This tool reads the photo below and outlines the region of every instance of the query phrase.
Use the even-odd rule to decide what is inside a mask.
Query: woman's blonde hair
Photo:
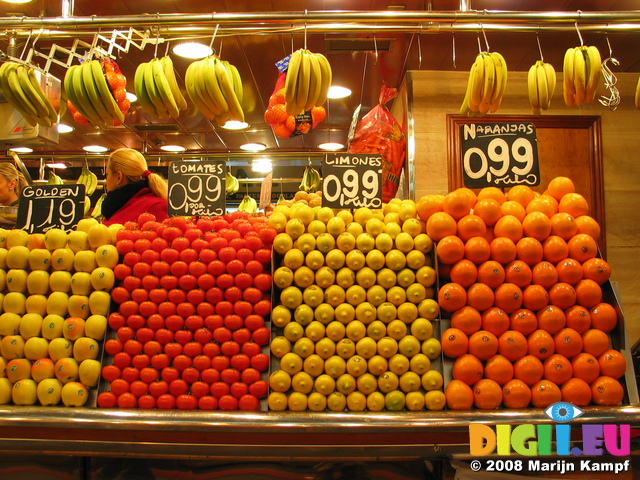
[[[17,170],[17,168],[11,163],[4,162],[0,164],[0,175],[5,177],[5,179],[9,182],[13,180],[16,180],[15,192],[18,197],[20,197],[22,189],[28,185],[27,181],[23,174]]]
[[[145,173],[148,169],[147,163],[145,158],[141,153],[134,149],[126,148],[120,148],[111,154],[108,161],[107,167],[111,173],[115,173],[120,172],[124,175],[131,181],[138,181],[145,178]],[[147,177],[149,187],[155,195],[166,200],[168,197],[168,187],[167,182],[162,175],[155,173],[150,173]]]

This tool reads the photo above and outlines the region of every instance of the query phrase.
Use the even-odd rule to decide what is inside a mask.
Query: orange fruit
[[[470,354],[474,355],[481,360],[487,360],[497,353],[498,349],[498,339],[494,334],[486,330],[481,330],[469,336],[468,343],[469,343],[468,350]]]
[[[540,380],[542,379],[544,370],[542,361],[538,357],[529,354],[521,358],[514,362],[514,378],[522,381],[530,387]]]
[[[596,282],[600,285],[604,284],[610,278],[611,272],[611,267],[605,260],[596,257],[588,260],[583,263],[582,266],[584,278],[592,280]]]
[[[445,195],[442,206],[444,211],[453,217],[456,221],[469,214],[471,209],[471,200],[467,194],[456,190]]]
[[[582,278],[575,286],[577,301],[576,299],[577,304],[581,305],[587,308],[593,307],[602,301],[603,294],[601,286],[593,280]]]
[[[512,261],[516,258],[516,245],[511,239],[504,237],[495,237],[490,243],[491,259],[496,261],[501,264],[505,265]]]
[[[539,212],[544,214],[550,219],[554,214],[558,212],[558,202],[552,197],[548,195],[543,194],[533,199],[527,206],[525,210],[527,214],[533,212]]]
[[[512,283],[503,283],[496,288],[494,292],[495,297],[494,301],[494,305],[509,314],[521,308],[523,300],[523,294],[521,288]]]
[[[510,239],[515,243],[523,236],[523,225],[514,215],[507,215],[500,218],[496,223],[494,227],[494,235],[497,237],[506,237]]]
[[[542,261],[533,266],[532,273],[532,284],[540,285],[547,289],[554,285],[558,280],[558,276],[557,271],[554,265],[546,261]]]
[[[473,208],[475,205],[477,201],[477,197],[474,191],[469,188],[465,187],[460,187],[455,190],[456,192],[460,192],[466,194],[469,198],[471,208]]]
[[[496,187],[484,187],[478,192],[477,197],[478,201],[488,198],[492,199],[496,201],[500,204],[507,200],[505,195],[503,191]]]
[[[585,381],[579,378],[571,378],[561,386],[562,401],[567,402],[580,407],[587,406],[591,402],[592,394],[590,385]]]
[[[421,220],[426,222],[434,213],[438,212],[442,212],[443,197],[439,195],[433,194],[427,194],[420,198],[416,205],[417,214]]]
[[[564,239],[555,235],[551,235],[543,241],[542,248],[543,246],[543,259],[552,263],[556,264],[568,257],[568,245]]]
[[[549,298],[547,290],[543,286],[539,285],[528,285],[523,291],[523,306],[528,309],[533,311],[537,311],[547,306],[549,302]]]
[[[549,218],[543,212],[534,211],[527,214],[522,222],[523,231],[525,236],[532,237],[542,242],[550,235],[551,229],[551,223]]]
[[[561,237],[566,241],[568,240],[577,233],[578,224],[572,216],[565,212],[560,212],[555,214],[550,218],[551,228],[551,234]]]
[[[538,329],[533,332],[527,337],[528,345],[528,354],[543,360],[549,357],[554,353],[555,345],[553,338],[546,330]]]
[[[433,240],[437,242],[449,235],[455,235],[457,231],[457,223],[455,219],[445,211],[433,213],[426,221],[426,231],[428,236]]]
[[[619,405],[622,401],[624,397],[624,390],[619,381],[611,377],[603,375],[599,377],[591,384],[592,396],[592,402],[598,405],[609,406]]]
[[[526,216],[526,212],[525,207],[516,201],[506,201],[500,205],[501,210],[503,215],[512,215],[519,219],[518,220],[522,222]]]
[[[456,358],[452,367],[452,374],[454,379],[460,380],[469,385],[473,385],[479,380],[483,378],[484,368],[482,363],[478,358],[471,354],[466,353]]]
[[[478,282],[486,284],[491,288],[496,288],[504,282],[505,276],[505,272],[503,266],[495,260],[488,260],[478,266]]]
[[[600,374],[600,365],[596,357],[589,353],[581,352],[573,358],[571,360],[574,378],[579,378],[587,383],[593,382]]]
[[[528,348],[527,338],[521,332],[514,330],[508,330],[501,335],[498,339],[499,347],[498,352],[512,362],[526,356]]]
[[[490,242],[494,240],[495,238],[494,228],[492,227],[487,227],[487,232],[484,237],[488,242]]]
[[[436,250],[437,256],[439,261],[446,264],[453,264],[464,258],[464,243],[457,235],[447,235],[436,243]]]
[[[568,213],[576,218],[582,215],[587,215],[589,212],[589,208],[587,200],[581,195],[577,193],[567,193],[559,200],[558,211]]]
[[[289,138],[293,132],[293,130],[289,128],[288,122],[280,122],[282,123],[273,124],[272,127],[274,134],[280,138]]]
[[[552,335],[556,333],[566,326],[566,316],[563,310],[552,304],[550,304],[537,312],[536,315],[538,319],[538,327]]]
[[[490,379],[482,379],[473,386],[474,404],[478,409],[490,410],[498,408],[502,402],[502,389],[498,383]]]
[[[575,330],[581,335],[588,330],[591,326],[591,317],[589,311],[584,307],[580,305],[574,305],[566,310],[565,312],[567,323],[566,321],[566,326]]]
[[[520,332],[524,335],[528,335],[537,329],[538,321],[534,312],[526,308],[522,308],[517,310],[510,315],[510,329]]]
[[[577,226],[576,233],[579,234],[586,234],[590,236],[595,240],[599,238],[601,231],[600,227],[596,220],[591,217],[587,215],[581,215],[580,217],[574,218]]]
[[[543,372],[544,370],[543,378],[549,380],[555,384],[560,385],[569,380],[573,374],[571,363],[568,358],[561,354],[555,353],[546,359],[543,363]]]
[[[554,403],[561,401],[562,397],[560,389],[556,384],[546,379],[544,379],[539,381],[531,387],[532,398],[531,403],[538,408],[545,408]]]
[[[492,307],[482,312],[482,327],[483,329],[492,333],[497,337],[509,329],[510,321],[509,315],[505,311],[498,307]]]
[[[272,106],[278,104],[284,104],[285,102],[284,87],[283,89],[279,89],[277,92],[273,93],[269,99],[269,106]]]
[[[622,353],[613,349],[609,349],[598,357],[598,361],[600,368],[601,375],[609,376],[617,379],[622,377],[625,373],[627,365],[626,360]]]
[[[590,236],[586,234],[577,234],[568,241],[569,257],[574,258],[579,262],[583,263],[592,258],[596,257],[598,251],[596,241]]]
[[[484,377],[493,380],[500,385],[503,385],[513,378],[514,370],[512,362],[504,356],[499,354],[497,354],[485,361],[484,370]]]
[[[572,328],[566,327],[558,331],[554,336],[555,352],[564,356],[570,359],[582,352],[583,342],[581,334]]]
[[[506,195],[507,201],[516,201],[524,207],[528,205],[531,200],[533,200],[536,196],[535,192],[529,186],[525,185],[516,185],[509,190]]]
[[[604,332],[610,332],[616,327],[618,319],[617,313],[614,307],[610,304],[604,302],[600,302],[591,308],[589,311],[591,319],[591,324],[592,328],[598,329]]]
[[[465,242],[473,237],[484,237],[486,234],[486,226],[482,218],[474,214],[467,214],[458,221],[457,230],[457,235]]]
[[[549,295],[549,303],[565,310],[575,305],[577,296],[576,292],[573,287],[569,284],[561,282],[558,282],[551,287],[548,291]]]
[[[442,351],[447,357],[456,358],[468,352],[469,339],[463,331],[456,328],[448,328],[442,333],[441,340]]]
[[[598,357],[610,348],[610,339],[606,332],[596,328],[591,328],[582,334],[583,342],[583,351],[592,355]]]
[[[466,297],[466,289],[457,283],[447,283],[440,288],[438,292],[438,303],[441,308],[449,312],[453,312],[465,306],[467,300]]]
[[[461,259],[452,266],[449,275],[451,281],[459,284],[466,288],[475,283],[477,276],[477,267],[473,262],[467,259]]]
[[[552,179],[549,183],[547,189],[548,194],[550,195],[558,201],[566,194],[575,192],[575,187],[573,182],[569,177],[559,176]]]
[[[489,259],[491,254],[490,245],[486,239],[482,237],[472,237],[466,241],[465,246],[465,257],[475,263],[474,264],[478,265],[485,261]]]
[[[475,215],[479,216],[484,222],[487,227],[493,227],[496,223],[503,215],[500,203],[492,198],[485,198],[483,199],[479,198],[473,209]]]
[[[583,277],[583,268],[581,264],[576,260],[572,258],[566,258],[556,264],[556,269],[558,276],[558,280],[562,282],[567,283],[571,285],[576,285]]]
[[[482,325],[482,318],[480,312],[473,307],[467,305],[452,313],[451,320],[451,327],[462,330],[467,335],[471,335],[479,330]]]
[[[474,400],[474,396],[473,391],[469,385],[459,380],[453,379],[455,380],[450,381],[445,388],[445,395],[447,407],[452,410],[469,410],[473,406]]]
[[[516,243],[516,258],[523,261],[530,266],[533,266],[540,262],[543,258],[543,247],[540,241],[532,237],[523,237]]]
[[[476,283],[467,288],[467,304],[472,307],[473,307],[479,311],[484,311],[492,307],[494,300],[494,292],[489,286],[483,283]]]
[[[521,288],[525,288],[530,285],[532,278],[532,272],[530,267],[522,260],[514,260],[505,267],[505,281],[516,285]]]
[[[525,408],[529,406],[531,399],[531,391],[528,385],[520,379],[512,379],[505,384],[502,389],[503,395],[503,403],[507,408],[516,409]]]

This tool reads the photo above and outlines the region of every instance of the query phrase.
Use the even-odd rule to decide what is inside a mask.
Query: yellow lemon
[[[367,301],[363,301],[355,307],[355,311],[356,319],[367,325],[376,319],[377,311],[376,307],[372,304]]]
[[[410,302],[406,302],[397,307],[397,318],[401,320],[405,323],[408,324],[417,319],[418,317],[418,309],[416,305]]]
[[[346,326],[346,334],[347,338],[351,339],[352,341],[357,342],[361,339],[366,336],[366,326],[362,322],[358,320],[350,321]]]
[[[375,376],[367,372],[357,377],[356,381],[357,389],[365,395],[369,395],[377,390],[377,380]]]
[[[317,320],[326,325],[333,321],[334,317],[334,308],[327,303],[322,303],[314,309],[314,319]]]
[[[375,238],[375,247],[383,253],[385,253],[393,249],[394,243],[393,239],[391,235],[384,232],[380,234]]]
[[[335,309],[339,306],[344,303],[346,295],[344,289],[339,285],[334,284],[325,289],[324,296],[325,302]],[[334,313],[335,316],[335,310]]]
[[[436,338],[432,337],[422,342],[421,352],[425,354],[430,360],[435,360],[440,355],[441,351],[441,344]]]
[[[310,206],[300,203],[295,203],[292,207],[290,217],[300,219],[305,226],[315,219],[315,215],[313,210]]]
[[[377,249],[369,251],[366,255],[365,259],[366,265],[374,270],[379,270],[385,266],[385,256],[383,252]],[[347,256],[347,264],[349,263],[348,261],[349,253]]]
[[[325,258],[323,253],[318,250],[312,250],[305,255],[305,266],[312,270],[317,270],[323,266],[325,262]]]
[[[316,246],[317,250],[318,250],[324,254],[328,253],[332,249],[335,247],[335,237],[328,232],[319,234],[316,238]]]
[[[338,237],[342,233],[346,231],[346,225],[345,221],[342,217],[338,216],[330,219],[327,223],[327,233],[333,235],[331,236]]]
[[[306,337],[302,337],[295,341],[293,348],[293,352],[298,355],[302,358],[305,359],[311,355],[315,350],[315,346],[314,342],[310,339]]]
[[[385,214],[384,218],[383,222],[384,221],[385,225],[393,224],[397,224],[398,225],[401,223],[398,212],[392,212],[390,211]]]
[[[433,320],[436,319],[439,313],[439,306],[436,300],[432,298],[427,298],[419,303],[418,308],[419,315],[429,320]]]
[[[339,250],[346,253],[354,249],[356,245],[356,238],[350,233],[345,231],[339,234],[336,239],[336,245]]]
[[[360,224],[364,227],[369,219],[373,217],[373,213],[371,209],[366,207],[361,207],[356,209],[353,216],[354,220]]]
[[[437,390],[442,388],[444,382],[442,374],[438,370],[430,369],[422,375],[421,379],[421,383],[423,388],[428,391]]]
[[[416,373],[412,371],[407,371],[400,376],[399,381],[399,385],[401,390],[406,393],[410,392],[414,392],[419,390],[421,386],[421,376]]]
[[[367,395],[367,409],[370,411],[383,411],[385,407],[385,398],[383,394],[377,391],[375,391]]]
[[[390,322],[387,326],[387,335],[394,339],[398,341],[402,338],[407,334],[407,325],[399,319],[395,319]]]
[[[291,351],[291,341],[287,338],[283,336],[277,336],[272,339],[270,346],[271,352],[275,357],[280,358],[287,353]]]
[[[395,222],[385,223],[384,233],[388,235],[389,235],[394,241],[398,234],[402,232],[402,230],[400,224]]]
[[[384,232],[385,224],[383,221],[375,217],[370,217],[366,222],[365,226],[365,231],[375,238],[379,235]]]
[[[316,342],[325,337],[326,328],[321,322],[314,320],[305,328],[305,333],[306,337],[310,339],[314,342]]]
[[[378,389],[383,393],[387,393],[393,391],[397,389],[399,385],[399,379],[397,375],[390,371],[387,371],[378,377]]]
[[[270,411],[283,411],[287,409],[287,398],[285,394],[281,392],[277,391],[272,391],[269,395],[267,403],[268,403],[268,407]]]
[[[398,376],[400,376],[409,371],[410,364],[409,359],[405,356],[399,353],[398,353],[391,357],[388,361],[388,366],[389,370]]]
[[[408,301],[414,304],[418,304],[427,298],[427,290],[421,283],[415,283],[410,285],[410,286],[406,288],[406,296]]]
[[[303,300],[305,304],[309,306],[314,308],[320,305],[324,300],[324,293],[323,289],[316,285],[311,285],[304,289],[303,294]]]
[[[386,336],[377,341],[377,353],[385,358],[389,359],[398,352],[398,341],[391,337]]]
[[[302,325],[296,322],[291,322],[285,326],[283,330],[283,334],[286,339],[290,342],[295,342],[304,335],[304,329]]]
[[[280,360],[280,369],[292,376],[293,375],[301,371],[303,367],[303,360],[300,356],[293,352],[289,352],[284,355]]]
[[[303,370],[315,378],[322,374],[324,371],[324,359],[317,354],[313,353],[305,358],[303,364]]]
[[[358,285],[353,285],[346,290],[346,301],[350,304],[355,306],[366,300],[366,291],[362,286]]]
[[[273,228],[279,233],[285,232],[286,224],[288,219],[284,213],[275,210],[269,217],[268,221],[269,225]]]
[[[358,250],[352,250],[346,254],[345,260],[346,262],[346,266],[353,271],[357,271],[365,265],[366,258],[364,253]]]
[[[413,238],[409,233],[405,232],[401,232],[395,237],[394,242],[395,248],[401,252],[406,254],[414,249],[414,242]]]
[[[416,279],[415,272],[409,268],[405,268],[396,273],[396,282],[398,286],[405,288],[414,283],[415,283]]]
[[[384,357],[378,354],[371,356],[368,360],[367,365],[369,373],[375,375],[376,377],[381,375],[388,370],[388,360]],[[377,377],[376,380],[377,383]]]
[[[315,391],[308,395],[308,410],[315,412],[321,412],[326,410],[327,405],[327,401],[326,397],[319,392]]]
[[[361,337],[356,343],[356,353],[366,359],[370,359],[372,357],[376,354],[376,341],[371,338],[367,337]]]
[[[318,341],[315,346],[315,351],[318,356],[325,360],[329,358],[335,354],[336,346],[334,341],[326,337]]]
[[[375,240],[373,236],[369,233],[364,232],[366,233],[362,233],[356,237],[356,248],[365,254],[372,250],[375,246]]]
[[[413,238],[414,244],[414,248],[425,254],[431,252],[433,246],[433,242],[431,238],[425,233],[420,233]]]
[[[410,360],[410,370],[420,375],[422,375],[431,369],[431,361],[427,356],[422,353],[416,353]]]
[[[348,222],[346,229],[346,231],[353,235],[353,236],[357,238],[360,234],[362,234],[364,230],[362,226],[358,223],[353,221],[349,223]]]
[[[326,359],[324,363],[325,373],[332,377],[336,379],[346,372],[346,361],[342,358],[336,355],[332,355],[332,356]]]
[[[294,271],[293,275],[293,279],[295,287],[304,288],[308,287],[314,283],[315,279],[315,275],[314,271],[310,268],[306,266],[302,266]],[[287,288],[292,288],[291,286]]]
[[[336,343],[336,351],[337,355],[346,360],[354,356],[355,352],[355,343],[351,339],[347,338],[343,338]]]
[[[291,320],[292,316],[290,310],[282,305],[278,305],[274,307],[271,313],[271,320],[274,326],[280,328],[284,328]]]
[[[324,373],[316,378],[315,383],[315,390],[325,396],[330,394],[335,391],[336,386],[336,382],[334,378]]]
[[[383,214],[386,215],[389,213],[393,212],[397,213],[399,211],[399,207],[402,200],[395,198],[393,199],[387,203],[383,203],[383,208],[382,206]],[[399,202],[395,202],[392,200],[399,200]]]
[[[377,307],[377,318],[387,324],[396,319],[397,317],[397,310],[396,306],[389,302],[386,301],[382,303]]]
[[[329,323],[326,327],[326,336],[335,342],[338,342],[344,338],[346,330],[345,325],[340,322],[334,320]]]
[[[432,337],[433,333],[433,325],[430,320],[420,317],[415,320],[411,323],[410,330],[412,335],[416,337],[418,340],[423,341],[427,339]]]
[[[316,242],[314,234],[309,233],[304,233],[298,237],[295,241],[295,247],[301,250],[305,254],[315,249]]]
[[[305,254],[301,250],[296,248],[292,248],[284,254],[283,263],[284,266],[292,270],[295,270],[303,265],[305,260]]]
[[[335,283],[342,288],[346,289],[354,285],[355,281],[355,275],[353,270],[347,267],[344,267],[337,271]]]
[[[289,286],[282,290],[280,297],[280,303],[286,307],[291,309],[295,309],[299,305],[302,303],[302,293],[299,288],[293,286]]]
[[[368,267],[364,267],[356,273],[356,282],[362,287],[368,289],[376,283],[376,272],[372,269]]]
[[[299,392],[305,394],[309,394],[312,390],[314,386],[314,380],[307,372],[301,371],[293,375],[292,380],[292,388],[295,392]]]
[[[407,393],[406,393],[405,397],[406,401],[406,406],[407,410],[412,411],[420,411],[424,409],[425,405],[425,396],[422,392],[416,391],[412,391]]]
[[[274,213],[279,212],[285,215],[285,216],[287,220],[290,218],[291,208],[290,206],[282,204],[278,205],[277,204],[275,208],[274,209]]]
[[[306,395],[300,392],[292,392],[289,396],[287,402],[288,409],[291,411],[297,411],[299,412],[307,410],[308,403]]]
[[[353,222],[354,218],[350,210],[348,210],[342,209],[344,210],[339,210],[336,215],[337,216],[341,218],[345,223],[345,225],[347,225],[352,222]]]
[[[332,209],[328,207],[321,207],[317,212],[316,216],[317,220],[318,220],[326,224],[330,219],[334,217],[334,214]]]
[[[446,399],[445,394],[441,391],[437,390],[428,391],[425,395],[425,405],[428,410],[432,411],[436,411],[441,410],[445,407],[446,403]]]
[[[382,303],[386,301],[386,290],[383,286],[379,285],[374,285],[367,290],[367,301],[375,307],[377,307]]]
[[[335,283],[335,271],[331,268],[327,266],[323,266],[315,272],[315,282],[318,287],[323,288],[327,288]]]
[[[385,398],[385,409],[389,411],[401,411],[405,408],[406,404],[406,398],[404,392],[397,390],[390,392],[386,393]]]
[[[396,285],[388,289],[387,294],[387,301],[388,301],[397,307],[399,306],[407,300],[407,293],[405,289],[401,287]]]
[[[345,264],[346,258],[345,252],[339,249],[333,249],[326,253],[325,260],[324,260],[326,265],[335,271],[337,271],[342,268]]]
[[[413,237],[414,237],[425,232],[426,224],[415,218],[411,218],[404,221],[402,225],[402,231],[408,233]]]
[[[379,320],[375,320],[367,325],[367,336],[377,341],[385,336],[387,329],[385,324]]]
[[[330,411],[344,411],[346,407],[346,397],[342,394],[338,392],[332,392],[327,398],[327,406]]]
[[[404,253],[396,249],[392,249],[386,253],[385,258],[385,263],[386,267],[396,272],[404,269],[407,264],[407,259]]]
[[[417,218],[417,211],[415,202],[409,199],[404,199],[401,204],[398,213],[402,222],[406,222],[409,219],[413,219]]]
[[[353,376],[348,373],[344,373],[337,378],[336,383],[336,390],[344,395],[347,395],[356,390],[356,380]]]
[[[367,360],[363,357],[359,355],[354,355],[347,359],[346,365],[346,369],[349,374],[356,378],[358,378],[362,375],[367,372],[368,367],[367,364]]]
[[[426,265],[426,255],[418,250],[412,250],[406,254],[406,263],[408,267],[417,270]]]
[[[334,309],[335,315],[335,319],[341,322],[345,325],[354,320],[355,316],[355,308],[351,304],[347,303],[341,303]]]
[[[287,234],[294,240],[296,239],[304,233],[306,229],[305,225],[301,219],[297,218],[290,218],[287,222],[285,229],[286,234]]]
[[[347,395],[346,402],[348,410],[357,412],[366,410],[366,396],[358,391],[353,391]]]
[[[285,392],[290,389],[291,383],[291,376],[286,372],[282,370],[275,370],[269,377],[269,385],[272,391],[279,392]]]
[[[273,243],[273,247],[274,251],[282,255],[283,255],[289,250],[293,247],[293,240],[289,234],[285,233],[278,233],[274,239]]]
[[[323,222],[319,220],[313,220],[307,227],[307,232],[312,235],[313,235],[314,239],[320,234],[326,232],[326,224]]]
[[[314,320],[314,313],[313,309],[307,304],[300,304],[295,310],[293,316],[297,323],[303,326],[307,325]]]
[[[282,289],[292,285],[293,281],[293,272],[290,268],[283,266],[277,268],[274,272],[273,277],[273,282],[276,287]]]

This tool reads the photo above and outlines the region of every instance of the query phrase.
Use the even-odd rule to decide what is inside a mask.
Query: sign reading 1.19
[[[323,180],[322,184],[323,196],[322,205],[332,208],[355,209],[362,207],[375,208],[380,208],[382,204],[381,178],[382,174],[382,155],[376,155],[345,153],[338,154],[327,154],[322,169]]]
[[[540,185],[540,179],[535,126],[531,123],[513,122],[515,123],[498,123],[466,124],[460,126],[464,186],[471,188],[482,188],[488,186],[507,187],[519,184],[525,184],[531,186]]]
[[[43,233],[53,228],[59,228],[63,230],[72,230],[84,216],[85,194],[85,186],[81,184],[71,184],[69,185],[52,185],[26,186],[21,193],[21,200],[19,204],[16,227],[24,229],[30,233]]]
[[[168,177],[169,189],[168,212],[170,216],[211,216],[220,215],[225,212],[225,175],[226,169],[224,161],[211,160],[209,161],[175,161],[170,164]]]

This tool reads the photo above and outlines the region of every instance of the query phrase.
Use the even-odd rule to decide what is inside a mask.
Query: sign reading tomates
[[[81,184],[73,184],[71,185],[48,185],[28,186],[22,189],[18,212],[16,227],[24,229],[29,233],[43,233],[53,228],[59,228],[63,230],[72,230],[84,216],[85,192],[85,186]]]
[[[175,161],[170,163],[168,176],[169,190],[168,215],[173,216],[212,216],[225,214],[225,175],[226,169],[224,161],[215,160],[207,161]]]
[[[382,155],[373,154],[336,153],[338,154],[327,154],[322,169],[322,182],[323,196],[322,205],[332,208],[345,209],[356,209],[361,207],[378,208],[382,207]]]
[[[540,178],[537,148],[536,130],[533,123],[515,122],[513,123],[477,123],[461,125],[460,130],[462,153],[463,182],[466,187],[473,188],[480,188],[491,186],[502,188],[510,187],[519,184],[534,186],[540,184]]]

